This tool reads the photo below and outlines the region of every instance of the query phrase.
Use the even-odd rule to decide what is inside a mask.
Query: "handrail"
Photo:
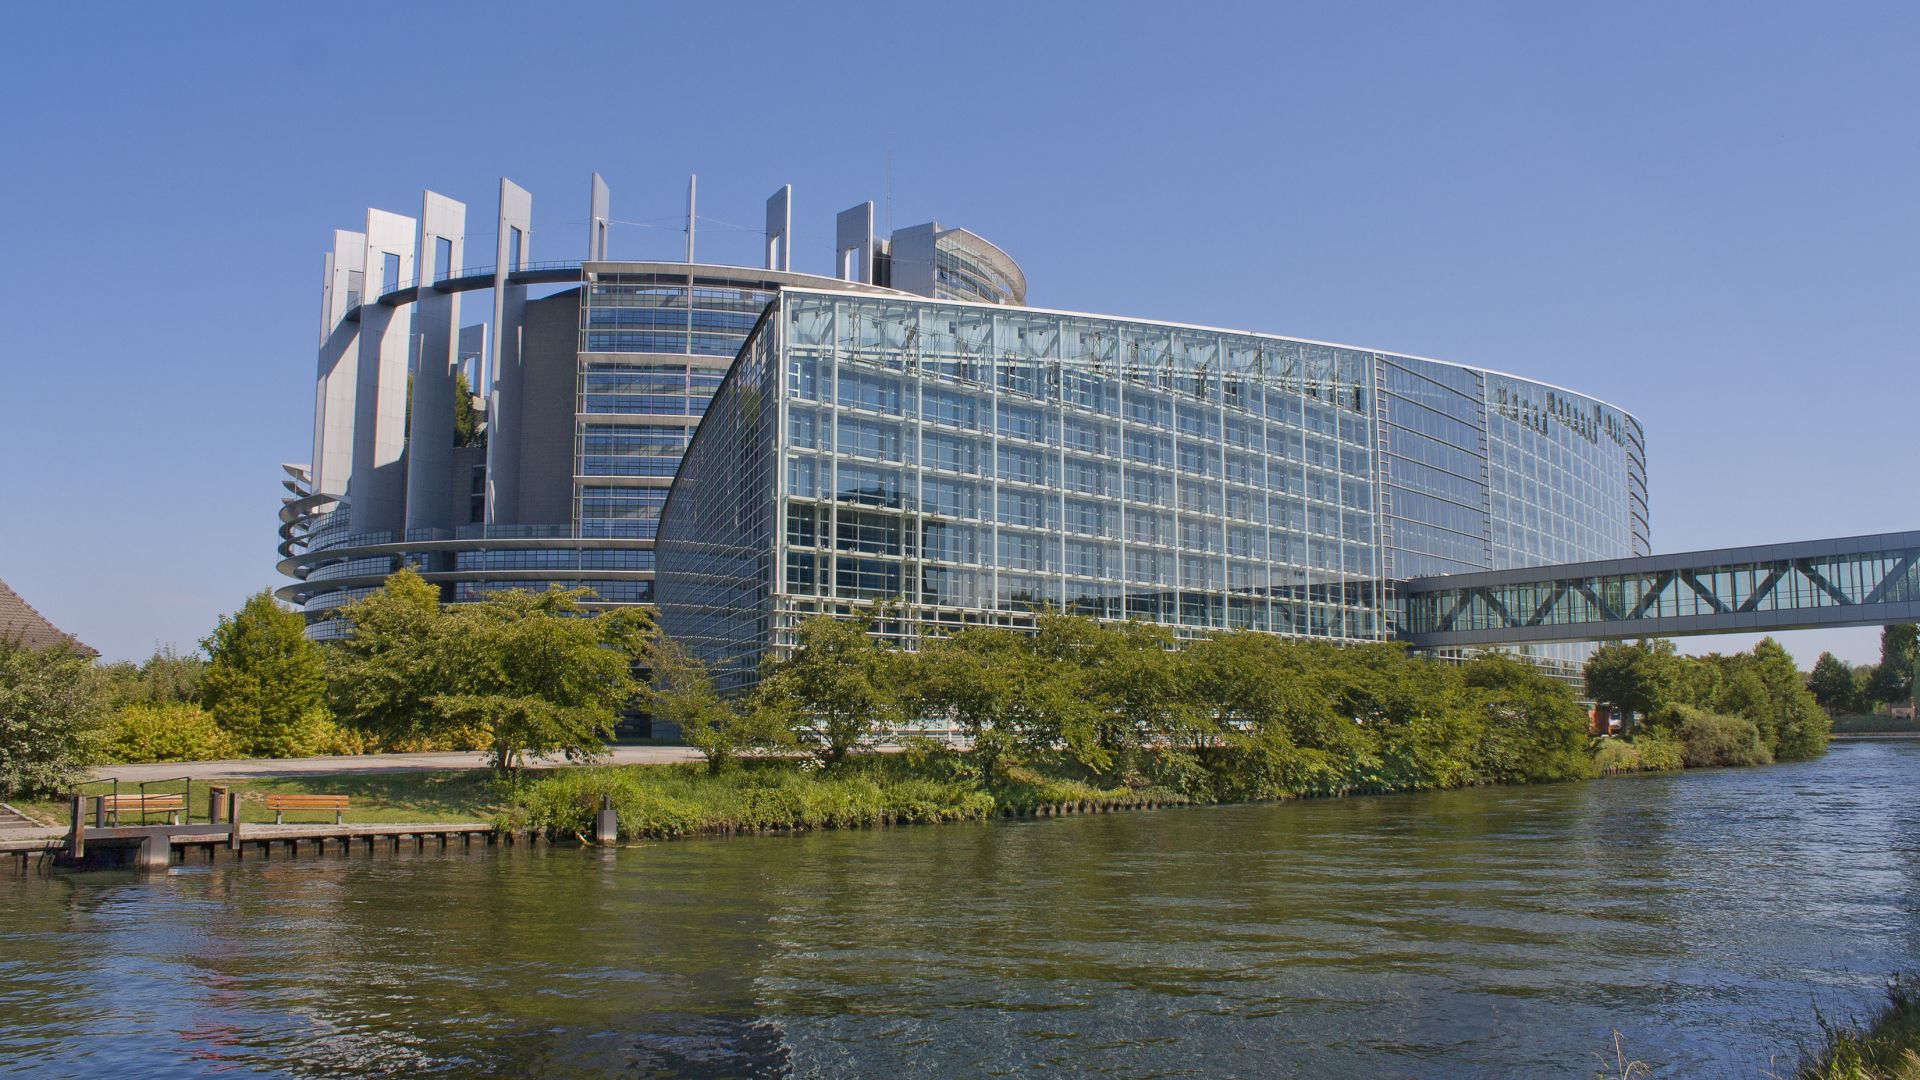
[[[191,824],[192,810],[192,777],[188,775],[180,777],[138,782],[140,791],[141,805],[140,809],[142,826],[146,824],[148,810],[146,805],[148,785],[170,783],[180,779],[187,785],[182,795],[182,804],[183,824]],[[115,816],[117,825],[118,808],[116,804]]]
[[[497,277],[498,268],[496,264],[443,270],[435,274],[430,284],[437,287],[451,281]],[[582,265],[581,260],[546,260],[525,262],[508,270],[509,280],[516,274],[567,269],[578,270]],[[378,296],[379,300],[402,293],[428,286],[429,282],[421,277],[396,282],[391,288],[383,287]]]

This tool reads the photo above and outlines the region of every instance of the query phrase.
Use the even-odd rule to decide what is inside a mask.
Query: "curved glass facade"
[[[910,640],[932,628],[979,623],[1025,626],[1044,608],[1164,623],[1183,636],[1240,628],[1353,642],[1391,637],[1398,617],[1392,583],[1409,577],[1494,566],[1550,542],[1617,556],[1645,550],[1644,515],[1629,512],[1645,477],[1633,418],[1591,399],[1456,365],[1301,340],[1064,313],[787,290],[747,342],[691,446],[660,525],[660,602],[666,626],[741,685],[806,615],[884,603],[883,632]]]

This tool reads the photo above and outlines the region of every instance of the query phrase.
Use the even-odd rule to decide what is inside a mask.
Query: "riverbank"
[[[1832,1027],[1822,1020],[1825,1042],[1815,1059],[1795,1072],[1795,1080],[1920,1080],[1920,992],[1912,979],[1897,979],[1888,989],[1888,1001],[1881,1011],[1863,1026]]]
[[[1038,755],[989,779],[971,753],[944,748],[857,756],[825,768],[810,759],[774,758],[742,761],[716,774],[701,765],[586,767],[520,778],[504,787],[494,822],[504,829],[587,835],[604,800],[615,809],[621,841],[634,841],[774,831],[784,832],[1162,808],[1183,805],[1235,805],[1470,787],[1527,787],[1564,778],[1479,780],[1441,784],[1395,784],[1375,772],[1368,783],[1328,790],[1323,777],[1308,770],[1246,769],[1244,760],[1223,754],[1216,759],[1177,753],[1145,752],[1120,779],[1092,772],[1065,754]],[[1671,740],[1648,737],[1637,743],[1616,739],[1601,740],[1583,772],[1567,780],[1600,779],[1634,773],[1682,771],[1683,746]]]
[[[910,754],[868,755],[825,769],[786,759],[746,762],[716,775],[699,766],[603,767],[558,772],[511,787],[497,822],[504,829],[587,835],[603,799],[612,803],[622,840],[666,839],[704,835],[853,828],[1165,807],[1197,801],[1179,792],[1152,784],[1101,786],[1057,759],[1041,767],[1015,767],[991,782],[972,772],[968,755],[949,752],[931,756]]]
[[[1192,804],[1224,805],[1426,789],[1375,781],[1366,787],[1328,791],[1302,773],[1238,775],[1243,762],[1223,760],[1208,766],[1188,755],[1145,753],[1122,780],[1096,775],[1064,755],[1041,755],[986,780],[971,754],[950,749],[859,755],[826,769],[807,758],[776,757],[744,761],[716,775],[688,760],[694,752],[680,747],[613,748],[608,764],[532,770],[507,779],[485,768],[431,768],[444,760],[465,763],[468,754],[426,754],[166,764],[100,770],[121,779],[121,793],[187,794],[196,819],[204,813],[206,787],[215,783],[239,794],[242,823],[271,823],[268,795],[321,794],[348,796],[347,824],[436,824],[486,822],[517,831],[539,830],[560,838],[593,833],[593,816],[605,796],[613,801],[623,841],[776,831],[784,832],[1155,808]],[[1681,750],[1669,740],[1645,738],[1636,743],[1611,738],[1598,743],[1585,778],[1681,769]],[[35,800],[16,804],[47,827],[65,828],[70,808],[65,801]],[[85,790],[96,795],[112,789],[97,782]],[[1446,786],[1496,786],[1486,781]]]

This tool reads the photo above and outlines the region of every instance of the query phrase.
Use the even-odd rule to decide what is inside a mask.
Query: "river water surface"
[[[1816,763],[1588,783],[873,831],[655,844],[630,849],[362,855],[176,868],[162,877],[94,875],[0,882],[0,1071],[29,1076],[970,1076],[1043,1073],[1122,1076],[1594,1076],[1613,1031],[1660,1076],[1766,1076],[1817,1035],[1816,1012],[1852,1017],[1876,1005],[1888,974],[1920,969],[1920,740],[1843,742]]]

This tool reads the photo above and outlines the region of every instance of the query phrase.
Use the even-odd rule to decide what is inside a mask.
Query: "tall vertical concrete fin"
[[[836,218],[836,256],[833,276],[845,280],[870,284],[874,283],[874,204],[870,201],[839,213]]]
[[[360,324],[347,317],[360,304],[364,286],[366,234],[336,229],[331,250],[325,261],[326,273],[316,384],[315,426],[310,476],[316,493],[344,496],[351,475]]]
[[[353,421],[352,474],[347,483],[353,531],[396,531],[404,528],[405,451],[407,384],[411,355],[412,304],[382,305],[379,297],[416,278],[416,220],[410,217],[372,209],[368,210]]]
[[[590,191],[589,233],[587,261],[605,261],[607,257],[610,217],[610,195],[608,186],[600,174],[594,171],[591,178]]]
[[[418,248],[418,297],[414,306],[414,336],[418,344],[408,430],[405,529],[448,529],[452,528],[450,488],[454,441],[455,385],[460,359],[456,331],[460,316],[460,294],[435,290],[431,284],[456,275],[464,260],[465,205],[429,190],[423,196]]]
[[[493,386],[489,403],[489,437],[487,455],[487,523],[512,524],[518,521],[519,499],[520,396],[522,392],[520,345],[526,305],[526,286],[509,284],[509,273],[524,268],[530,257],[531,223],[531,193],[502,177],[499,196],[490,365]]]
[[[791,185],[785,185],[768,199],[766,209],[766,269],[780,271],[791,271]]]

